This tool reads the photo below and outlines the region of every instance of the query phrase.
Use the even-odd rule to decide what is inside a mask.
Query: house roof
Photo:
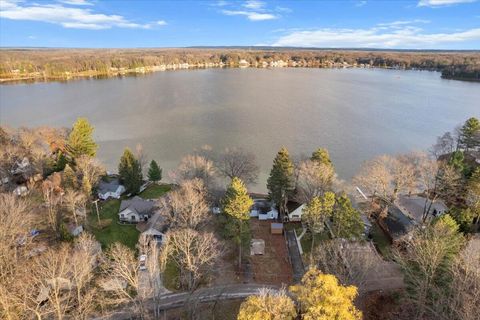
[[[391,237],[395,239],[407,234],[414,228],[414,224],[412,220],[407,216],[397,207],[393,205],[388,205],[388,213],[386,217],[385,217],[383,221],[385,224]]]
[[[98,185],[97,188],[97,189],[99,193],[104,194],[108,192],[116,192],[119,186],[121,185],[119,179],[115,178],[109,181],[105,181],[101,180]]]
[[[425,197],[417,196],[409,196],[401,195],[398,199],[398,204],[405,209],[406,209],[413,219],[414,218],[417,222],[422,221],[423,212],[425,204]],[[429,214],[433,214],[435,211],[440,212],[444,212],[448,209],[442,200],[437,200],[432,203]]]
[[[120,212],[123,211],[128,208],[129,209],[139,214],[142,214],[150,212],[153,208],[154,207],[154,203],[153,201],[145,200],[138,196],[136,196],[131,199],[127,200],[123,200],[120,205]]]

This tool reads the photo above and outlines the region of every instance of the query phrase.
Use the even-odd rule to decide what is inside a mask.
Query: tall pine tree
[[[316,162],[327,165],[333,165],[331,160],[329,154],[328,150],[324,148],[320,148],[318,149],[312,153],[310,160]]]
[[[160,181],[162,178],[162,169],[160,168],[155,160],[152,160],[149,167],[147,175],[149,180],[149,181],[156,182]]]
[[[282,219],[286,209],[286,205],[289,197],[294,189],[294,166],[288,151],[285,147],[282,147],[274,160],[270,175],[267,181],[267,187],[269,191],[269,195],[279,209],[281,217]]]
[[[126,148],[120,160],[118,171],[121,179],[125,186],[126,192],[133,194],[137,194],[139,191],[142,184],[142,180],[143,178],[139,161],[135,157],[130,149]]]
[[[238,178],[234,177],[231,182],[226,191],[226,193],[222,203],[223,212],[226,214],[229,221],[227,222],[228,226],[227,228],[231,233],[235,241],[239,246],[239,268],[241,268],[242,254],[242,246],[245,245],[245,241],[250,237],[246,237],[245,232],[249,232],[246,223],[250,217],[250,210],[254,202],[250,196],[244,183]]]
[[[92,136],[94,129],[90,124],[86,118],[78,118],[74,124],[67,141],[67,151],[71,158],[75,159],[82,155],[86,155],[90,157],[95,157],[98,146],[94,141]]]
[[[476,118],[473,117],[468,119],[460,129],[460,145],[466,150],[476,149],[476,148],[480,147],[480,121]]]
[[[335,207],[332,218],[332,231],[337,238],[356,239],[360,239],[364,230],[364,226],[359,211],[353,208],[350,200],[346,194],[340,195],[342,196],[337,197]]]

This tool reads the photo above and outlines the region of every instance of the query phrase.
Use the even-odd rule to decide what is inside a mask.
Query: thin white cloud
[[[247,1],[242,5],[246,8],[256,10],[263,9],[261,8],[265,7],[265,3],[261,1],[251,0]]]
[[[446,6],[464,3],[470,3],[478,1],[476,0],[421,0],[418,2],[418,6],[423,7],[421,6],[431,7],[435,7]]]
[[[404,25],[399,28],[398,24],[393,26],[375,26],[371,28],[360,29],[340,28],[324,28],[313,30],[303,30],[291,32],[285,35],[280,37],[271,44],[275,46],[308,47],[338,48],[386,48],[417,49],[441,49],[445,44],[458,43],[469,41],[480,41],[480,28],[458,31],[450,33],[426,33],[421,28],[411,25]]]
[[[162,26],[167,25],[167,22],[163,20],[159,20],[155,22],[157,23],[155,24]]]
[[[38,3],[26,4],[13,0],[1,0],[0,4],[0,18],[15,20],[19,20],[38,21],[48,23],[57,24],[67,28],[94,30],[109,29],[114,27],[123,28],[149,29],[156,25],[165,25],[167,22],[159,23],[138,23],[131,21],[120,15],[109,15],[95,12],[90,8],[66,7],[61,4],[36,4]]]
[[[249,20],[254,21],[259,21],[276,19],[279,17],[275,15],[270,13],[264,13],[247,11],[235,10],[222,10],[223,14],[232,16],[235,15],[241,15],[246,16]]]
[[[426,24],[431,22],[429,20],[421,19],[416,19],[414,20],[399,20],[391,22],[385,23],[378,23],[377,26],[386,27],[393,27],[391,28],[398,27],[419,23]]]
[[[91,6],[94,4],[86,0],[59,0],[59,2],[66,4],[80,6]]]
[[[362,7],[367,4],[367,1],[363,0],[364,1],[357,1],[355,4],[356,7]]]

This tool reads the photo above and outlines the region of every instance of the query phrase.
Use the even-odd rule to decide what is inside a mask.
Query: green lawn
[[[383,231],[377,224],[373,224],[370,233],[372,236],[373,241],[378,250],[385,258],[389,258],[391,253],[391,245],[389,240]]]
[[[89,216],[89,225],[92,232],[104,248],[115,242],[119,242],[135,250],[135,245],[137,244],[139,236],[139,232],[134,225],[118,225],[118,213],[120,205],[120,200],[115,199],[111,199],[104,202],[99,202],[100,224],[98,223],[95,209],[93,208],[92,212]]]
[[[303,252],[306,255],[310,254],[312,245],[312,238],[311,234],[308,232],[301,238],[300,242],[302,246]],[[324,232],[317,234],[314,235],[315,239],[314,243],[314,247],[316,247],[323,241],[330,239],[330,238],[327,231],[325,230]],[[300,230],[296,230],[298,237],[301,233],[301,227]]]
[[[163,285],[168,289],[172,291],[175,291],[179,289],[178,284],[179,286],[179,270],[177,266],[173,261],[169,260],[166,264],[165,269],[163,275]]]
[[[139,194],[139,196],[145,199],[156,199],[163,195],[167,192],[171,190],[171,186],[169,185],[165,185],[151,184],[151,185],[147,187],[144,191]]]

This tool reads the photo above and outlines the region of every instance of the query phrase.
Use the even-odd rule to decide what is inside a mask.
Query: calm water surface
[[[14,126],[69,126],[80,116],[86,116],[95,127],[95,137],[100,145],[99,157],[111,170],[115,170],[119,157],[126,146],[134,148],[137,143],[142,143],[149,158],[155,158],[166,171],[174,168],[182,156],[207,143],[216,149],[234,146],[244,147],[256,153],[262,169],[260,182],[254,189],[262,192],[275,153],[284,144],[293,154],[308,153],[320,146],[328,148],[341,178],[351,178],[363,161],[383,153],[396,153],[428,148],[440,134],[453,128],[470,116],[480,117],[480,84],[443,79],[435,72],[352,69],[335,70],[327,69],[208,69],[203,70],[160,72],[141,77],[114,78],[103,80],[81,80],[64,83],[57,82],[0,86],[0,124]]]

